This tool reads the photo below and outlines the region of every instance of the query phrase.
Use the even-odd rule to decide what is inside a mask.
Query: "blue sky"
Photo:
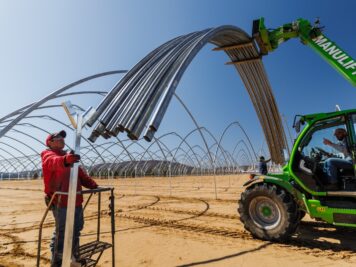
[[[356,58],[356,37],[355,20],[356,1],[310,1],[306,0],[294,1],[203,1],[183,0],[177,1],[161,0],[143,1],[131,0],[122,1],[0,1],[0,23],[1,31],[0,53],[1,57],[0,70],[1,74],[0,87],[3,94],[1,104],[0,117],[14,110],[39,99],[62,86],[89,75],[110,70],[129,69],[149,52],[166,41],[183,34],[202,29],[228,24],[238,26],[250,34],[253,20],[264,15],[267,27],[273,28],[301,17],[312,21],[318,16],[325,27],[324,33],[352,56]],[[291,40],[263,59],[280,112],[284,114],[290,126],[295,114],[301,114],[333,111],[337,103],[344,109],[355,108],[356,90],[313,51],[296,40]],[[185,73],[176,92],[186,103],[200,124],[210,129],[214,134],[219,135],[228,124],[239,120],[257,147],[262,143],[263,137],[260,125],[246,91],[234,67],[223,65],[229,59],[224,53],[210,51],[213,46],[207,45],[194,60]],[[177,101],[173,100],[159,130],[158,135],[171,131],[176,131],[183,134],[191,130],[193,125]],[[121,76],[114,76],[86,85],[92,89],[110,89]],[[235,140],[237,135],[242,136],[236,128],[227,136],[226,145]],[[98,104],[98,99],[91,99],[91,105]]]

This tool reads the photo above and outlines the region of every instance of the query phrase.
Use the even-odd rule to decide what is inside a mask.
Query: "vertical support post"
[[[170,192],[170,196],[172,196],[172,178],[171,167],[171,163],[169,166],[169,182]]]
[[[215,160],[214,158],[213,165],[213,172],[214,188],[215,196],[215,200],[217,200],[217,188],[216,175]]]
[[[98,211],[97,226],[97,241],[101,240],[100,239],[100,223],[101,213],[100,215],[101,207],[101,192],[98,192]]]
[[[136,196],[137,193],[137,186],[136,171],[136,167],[135,165],[134,172],[134,178],[135,184],[134,182],[135,189],[134,192]]]
[[[73,234],[75,211],[75,206],[77,190],[78,173],[79,163],[75,163],[71,169],[70,176],[70,180],[68,194],[68,202],[66,216],[66,222],[64,242],[64,247],[62,265],[64,267],[70,267],[72,254],[73,238]],[[75,140],[74,144],[75,150],[75,154],[80,154],[80,146],[82,126],[82,115],[77,113],[77,127],[75,133]]]
[[[200,190],[203,186],[203,174],[202,167],[200,167]]]
[[[111,218],[111,226],[112,244],[112,267],[115,267],[115,209],[114,194],[113,190],[114,190],[112,187],[111,192],[110,200]]]

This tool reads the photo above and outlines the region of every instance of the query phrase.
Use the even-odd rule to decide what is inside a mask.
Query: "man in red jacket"
[[[62,130],[60,132],[51,134],[47,137],[46,142],[48,149],[43,151],[41,154],[43,174],[46,203],[49,201],[55,192],[68,192],[70,177],[70,170],[73,164],[80,161],[80,156],[73,153],[68,153],[63,150],[65,144],[64,139],[66,136],[66,132]],[[53,202],[52,209],[56,224],[56,228],[50,245],[52,256],[51,266],[61,266],[62,258],[64,237],[68,195],[56,195]],[[83,198],[82,194],[78,194],[76,198],[75,218],[73,236],[73,253],[74,255],[79,246],[79,241],[80,231],[83,229],[84,223],[82,206]],[[79,166],[78,177],[77,191],[81,191],[83,186],[90,189],[94,189],[98,187],[95,181],[89,177],[83,169]]]

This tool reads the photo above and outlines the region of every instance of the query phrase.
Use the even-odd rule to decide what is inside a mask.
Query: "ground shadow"
[[[195,262],[182,265],[178,265],[177,267],[187,267],[200,265],[207,264],[215,262],[221,261],[232,258],[240,256],[248,253],[252,253],[254,252],[265,248],[271,244],[272,243],[268,242],[253,249],[242,251],[234,254],[228,255],[221,257],[207,260],[203,261]]]
[[[284,243],[284,244],[297,247],[303,247],[313,249],[315,248],[323,250],[330,250],[336,252],[347,251],[352,253],[356,253],[356,230],[351,228],[336,226],[321,222],[306,222],[302,221],[295,234],[292,238]],[[333,242],[332,240],[336,240],[339,242]]]

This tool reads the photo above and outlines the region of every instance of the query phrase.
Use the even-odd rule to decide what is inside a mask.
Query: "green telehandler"
[[[299,135],[295,141],[290,155],[285,155],[286,161],[282,173],[262,175],[256,175],[245,183],[245,190],[241,195],[238,207],[240,218],[245,228],[254,236],[261,239],[275,241],[282,241],[288,239],[295,231],[300,221],[307,212],[311,218],[338,226],[351,227],[356,227],[356,109],[296,116],[293,125]],[[301,42],[311,47],[316,51],[354,86],[356,86],[356,61],[323,34],[318,21],[312,26],[308,20],[300,19],[273,30],[266,29],[263,18],[253,22],[253,36],[260,48],[260,54],[266,55],[277,48],[279,44],[292,38],[300,38]],[[338,140],[325,142],[325,138],[330,138],[341,129],[345,134],[344,142],[348,153],[347,159],[336,145]],[[330,161],[348,162],[348,164],[334,165],[333,169],[337,183],[330,185]]]

